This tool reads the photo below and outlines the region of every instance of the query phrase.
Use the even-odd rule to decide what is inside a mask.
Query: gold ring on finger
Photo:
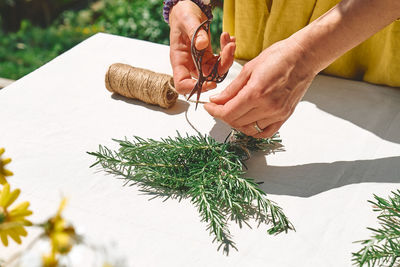
[[[254,126],[255,130],[256,129],[258,133],[262,133],[264,131],[258,126],[257,121],[256,121],[253,126]]]

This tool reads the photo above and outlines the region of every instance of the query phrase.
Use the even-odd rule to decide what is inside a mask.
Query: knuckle
[[[265,107],[268,111],[268,112],[276,114],[277,112],[278,114],[281,109],[281,104],[277,101],[272,99],[268,99],[267,103],[266,103]]]
[[[177,94],[183,95],[189,93],[190,89],[189,89],[182,83],[178,81],[173,83],[175,84],[175,90],[179,93]]]
[[[232,122],[230,116],[229,118],[229,113],[225,111],[222,111],[220,115],[220,118],[224,121],[230,125],[233,125],[231,124]]]
[[[289,113],[287,104],[282,100],[284,99],[276,98],[269,98],[269,102],[268,105],[270,109],[271,110],[276,111],[274,112],[280,116],[286,114],[288,111]]]
[[[280,111],[280,116],[278,116],[282,119],[288,118],[289,117],[291,113],[291,109],[286,105],[282,107]]]
[[[277,80],[280,85],[282,88],[286,88],[286,86],[289,82],[289,77],[286,75],[281,75],[278,80]]]
[[[186,90],[185,89],[179,82],[174,82],[175,84],[175,90],[179,93],[177,94],[181,94],[181,95],[185,93]]]
[[[263,87],[260,85],[259,84],[250,82],[246,85],[247,89],[248,89],[246,94],[243,95],[243,97],[247,98],[244,100],[257,103],[258,102],[264,97],[263,91]]]
[[[184,95],[188,93],[187,90],[183,89],[185,88],[182,88],[175,90],[179,93],[177,94]]]
[[[259,134],[261,135],[256,137],[261,139],[262,138],[270,138],[274,135],[269,133],[270,132],[266,132],[261,134]]]
[[[241,72],[246,73],[248,73],[250,70],[250,63],[248,62],[249,63],[245,63],[242,68]]]
[[[261,86],[257,85],[253,85],[251,88],[251,92],[248,97],[249,97],[248,101],[257,101],[261,100],[264,96],[264,94]]]
[[[268,133],[268,137],[272,137],[275,133],[277,133],[280,128],[281,124],[276,124],[278,125],[274,125],[273,128],[272,126]]]
[[[263,132],[259,134],[258,138],[268,138],[272,137],[275,132],[274,133],[272,128],[271,130],[270,128],[268,129]]]

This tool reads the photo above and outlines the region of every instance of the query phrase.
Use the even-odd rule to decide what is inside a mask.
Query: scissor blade
[[[188,101],[198,90],[198,82],[197,82],[193,89],[191,91],[188,97],[187,98]]]
[[[197,98],[196,103],[195,110],[197,110],[197,108],[199,101],[201,93],[201,87],[200,90],[197,91]]]

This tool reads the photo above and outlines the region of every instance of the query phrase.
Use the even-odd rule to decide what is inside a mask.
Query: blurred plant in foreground
[[[0,237],[2,242],[4,246],[8,246],[8,237],[9,237],[19,244],[21,244],[21,236],[28,236],[24,226],[29,226],[33,224],[24,217],[26,217],[32,214],[32,211],[28,210],[30,204],[26,201],[19,204],[12,209],[8,209],[14,202],[18,197],[20,193],[20,189],[16,189],[10,192],[10,185],[6,183],[0,192]]]
[[[8,176],[12,176],[13,174],[12,172],[6,169],[5,170],[5,165],[6,165],[11,162],[11,159],[9,158],[2,159],[1,157],[5,151],[5,149],[4,148],[0,148],[0,184],[4,184],[3,185],[7,183],[6,177]]]
[[[48,254],[43,256],[43,266],[46,267],[58,266],[59,257],[63,255],[67,255],[71,250],[74,244],[79,243],[79,238],[76,234],[73,226],[68,224],[65,220],[61,215],[62,212],[65,207],[66,203],[66,198],[63,198],[58,209],[57,213],[52,217],[48,219],[45,223],[40,225],[44,230],[44,235],[50,239],[51,247],[51,252]]]
[[[18,244],[22,243],[21,237],[26,237],[28,234],[26,227],[34,227],[39,229],[39,234],[21,251],[13,255],[5,261],[0,260],[0,267],[21,266],[21,259],[40,241],[46,243],[51,251],[42,255],[40,262],[36,265],[30,261],[28,266],[54,267],[69,266],[70,258],[70,252],[79,245],[85,246],[90,251],[95,254],[100,254],[95,257],[96,262],[92,262],[92,266],[112,267],[116,265],[110,263],[111,261],[107,258],[99,265],[93,264],[98,262],[97,258],[101,257],[105,250],[96,245],[92,245],[85,243],[82,236],[77,234],[73,225],[68,223],[62,215],[62,212],[66,205],[66,198],[63,198],[55,215],[47,219],[44,223],[34,224],[25,218],[32,214],[32,211],[28,209],[30,204],[27,200],[11,208],[11,206],[18,198],[21,192],[20,189],[11,190],[10,184],[5,180],[5,176],[13,175],[10,171],[4,169],[4,166],[12,160],[10,159],[2,159],[1,157],[5,150],[1,147],[0,152],[0,176],[3,186],[0,185],[0,237],[1,241],[0,246],[9,246],[9,237]],[[118,266],[124,265],[118,258]],[[82,265],[73,265],[77,267]]]

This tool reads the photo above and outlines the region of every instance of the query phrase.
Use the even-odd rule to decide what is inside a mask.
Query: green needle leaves
[[[375,202],[369,201],[374,207],[374,211],[379,212],[378,219],[380,225],[379,229],[368,228],[373,234],[370,239],[359,241],[364,247],[356,253],[353,253],[353,263],[359,266],[400,266],[400,189],[396,192],[392,192],[393,196],[390,196],[387,200],[378,196],[374,195],[375,199]]]
[[[227,254],[231,247],[236,248],[228,228],[228,220],[233,220],[240,224],[245,223],[252,217],[259,222],[271,225],[268,234],[275,234],[294,229],[280,207],[273,202],[267,199],[266,195],[252,179],[243,177],[243,165],[242,161],[248,152],[244,152],[246,142],[235,131],[231,137],[236,137],[230,142],[220,143],[211,137],[202,135],[182,137],[179,133],[175,138],[168,137],[159,141],[134,137],[132,141],[126,140],[115,140],[120,146],[119,151],[113,151],[106,147],[99,145],[99,151],[89,153],[97,158],[95,165],[100,164],[104,171],[124,178],[129,183],[137,184],[142,190],[156,196],[188,198],[196,206],[203,221],[209,224],[207,228]],[[251,150],[260,145],[258,149],[276,146],[281,141],[275,138],[267,140],[251,140]]]

